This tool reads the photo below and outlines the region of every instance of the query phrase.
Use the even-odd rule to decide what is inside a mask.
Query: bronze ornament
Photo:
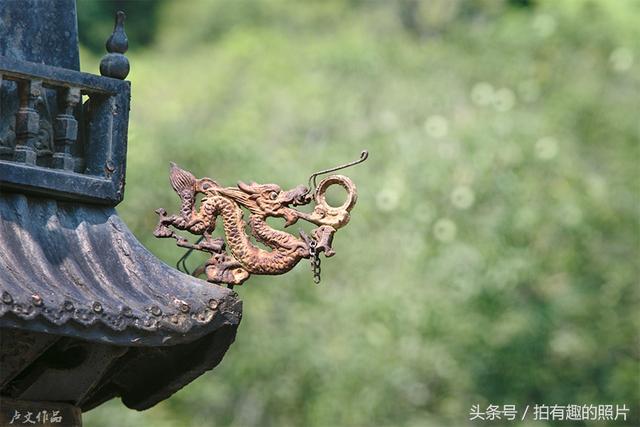
[[[320,282],[320,252],[329,258],[335,254],[332,245],[334,234],[350,221],[350,212],[357,202],[357,189],[351,179],[343,175],[330,175],[316,185],[316,176],[336,171],[363,162],[368,156],[368,151],[362,151],[360,159],[344,165],[314,173],[309,180],[309,187],[301,185],[289,190],[283,190],[278,185],[238,182],[237,187],[224,187],[209,178],[197,178],[190,172],[180,168],[173,162],[170,167],[170,184],[181,200],[180,214],[168,215],[164,208],[155,210],[160,219],[153,235],[160,238],[174,238],[178,246],[188,248],[189,252],[179,261],[184,267],[186,258],[194,249],[211,255],[207,261],[191,273],[195,276],[205,275],[208,282],[231,285],[242,285],[252,274],[267,275],[278,275],[288,272],[302,259],[310,259],[315,283]],[[317,225],[309,235],[300,229],[298,237],[271,227],[267,224],[267,217],[284,218],[286,228],[301,219]],[[336,208],[326,202],[326,192],[333,184],[343,187],[347,194],[345,202]],[[191,243],[169,227],[202,236],[196,243]],[[216,228],[218,216],[222,218],[224,238],[214,238],[212,234]],[[300,212],[292,207],[306,205],[312,202],[316,205],[311,213]],[[266,250],[254,245],[252,238],[271,249]],[[248,222],[245,222],[243,208],[249,212]],[[202,194],[201,202],[196,207],[196,196]],[[251,232],[245,232],[248,224]]]

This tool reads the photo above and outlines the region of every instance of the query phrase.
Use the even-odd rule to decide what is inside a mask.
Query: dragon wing
[[[190,218],[194,211],[195,199],[195,191],[196,177],[190,172],[182,169],[172,162],[170,162],[170,182],[173,189],[179,196],[181,200],[181,213],[184,218]]]

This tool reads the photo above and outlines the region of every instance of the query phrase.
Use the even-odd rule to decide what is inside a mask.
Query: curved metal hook
[[[317,176],[344,169],[361,163],[365,161],[368,157],[368,150],[363,150],[360,155],[360,158],[354,161],[332,168],[324,170],[319,171],[314,173],[310,176],[308,181],[309,193],[311,193],[312,185],[313,183],[313,188],[317,188],[316,178]]]

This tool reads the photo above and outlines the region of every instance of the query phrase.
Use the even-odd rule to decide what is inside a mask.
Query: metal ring
[[[315,201],[317,205],[321,205],[328,211],[351,211],[357,200],[357,190],[351,179],[343,175],[332,175],[325,178],[319,183],[315,193]],[[335,207],[328,204],[326,200],[326,190],[333,185],[340,185],[347,193],[347,198],[341,206]]]

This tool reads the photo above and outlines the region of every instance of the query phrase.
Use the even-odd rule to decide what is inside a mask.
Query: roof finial
[[[124,28],[124,21],[126,16],[123,11],[117,11],[115,17],[115,23],[113,32],[106,42],[106,49],[108,53],[103,57],[100,63],[100,73],[104,76],[120,79],[125,79],[129,72],[130,68],[128,59],[124,55],[128,48],[128,40]]]

